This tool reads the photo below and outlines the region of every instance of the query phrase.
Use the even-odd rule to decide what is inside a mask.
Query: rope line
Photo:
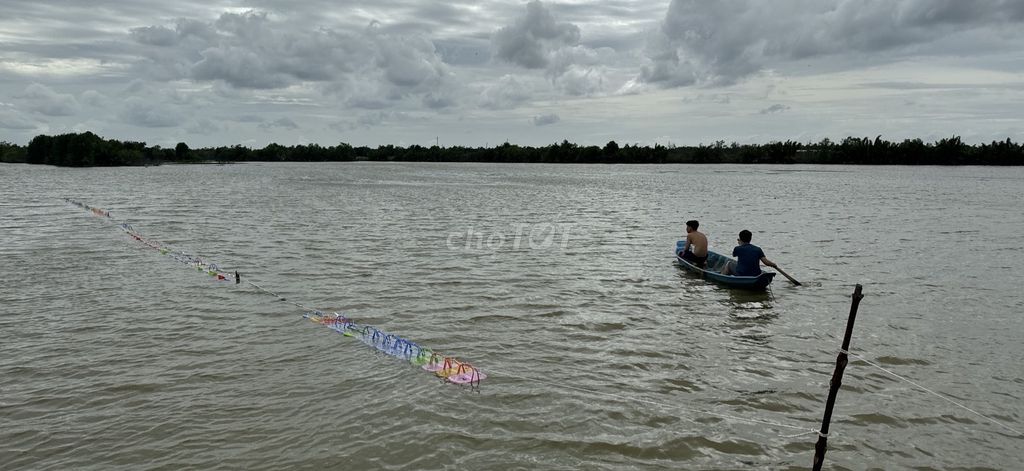
[[[407,360],[442,379],[447,383],[468,385],[472,387],[479,387],[480,381],[488,377],[485,373],[468,363],[451,356],[446,356],[393,334],[389,334],[373,326],[357,324],[350,319],[336,312],[328,314],[295,301],[289,302],[306,312],[302,317],[332,329],[346,336],[358,336],[365,344],[389,355]],[[234,281],[236,285],[241,282],[239,273],[222,270],[217,264],[205,261],[199,257],[180,251],[172,250],[169,246],[145,237],[127,222],[115,223],[128,235],[139,242],[201,272],[205,272],[218,281]],[[109,221],[114,222],[111,212],[68,198],[64,198],[67,203],[75,205]],[[258,284],[246,280],[247,284],[282,301],[288,302],[287,298]]]
[[[691,413],[708,415],[729,421],[761,425],[803,431],[798,434],[784,437],[789,438],[814,434],[820,434],[820,430],[810,429],[806,427],[786,424],[759,419],[747,418],[692,408],[641,398],[629,397],[619,394],[604,392],[586,388],[564,384],[513,374],[506,371],[487,368],[490,372],[509,377],[545,385],[554,388],[564,388],[599,396],[610,397],[621,401],[647,404],[669,409],[681,410]],[[697,423],[690,419],[680,416],[682,418]]]
[[[323,325],[343,335],[358,338],[366,344],[386,354],[406,360],[431,372],[450,383],[477,386],[487,375],[472,365],[452,357],[447,357],[393,334],[389,334],[372,326],[360,325],[338,313],[327,313],[309,307],[299,302],[289,300],[283,295],[246,279],[246,284],[281,301],[288,302],[305,311],[303,317],[315,323]],[[615,399],[621,401],[651,405],[670,410],[683,411],[692,415],[705,415],[732,422],[755,424],[782,429],[796,430],[801,433],[782,437],[791,438],[816,434],[822,435],[820,431],[801,426],[786,424],[760,419],[748,418],[665,403],[643,398],[631,398],[624,395],[604,392],[586,388],[546,381],[501,371],[504,376],[545,385],[553,389],[561,388]],[[196,256],[180,251],[173,251],[168,247],[145,237],[126,221],[118,225],[131,237],[147,246],[199,270],[208,272],[219,280],[228,280],[229,276],[238,283],[241,279],[229,272],[221,270],[217,264],[207,262]],[[87,205],[69,198],[64,199],[69,202],[113,222],[113,217],[109,211]],[[678,417],[698,425],[705,425],[680,414]]]
[[[392,334],[387,334],[372,326],[360,325],[337,313],[327,314],[296,301],[287,301],[288,298],[246,279],[246,284],[278,299],[290,303],[306,312],[303,317],[324,325],[347,336],[358,335],[363,342],[393,356],[410,360],[450,382],[462,384],[478,384],[486,375],[478,369],[453,357],[445,357]],[[545,385],[555,388],[562,388],[615,399],[626,402],[640,403],[715,417],[725,420],[802,431],[794,435],[782,435],[785,439],[815,434],[826,439],[829,435],[818,430],[759,419],[747,418],[664,403],[642,398],[635,398],[513,374],[507,371],[488,370],[508,377]],[[207,273],[219,280],[228,281],[231,273],[220,269],[217,264],[205,262],[200,258],[181,251],[172,251],[166,246],[144,237],[130,224],[123,222],[118,226],[136,240],[178,261]],[[1021,431],[981,413],[875,363],[860,355],[841,349],[838,353],[848,355],[938,398],[1018,435],[1024,435]],[[66,197],[65,201],[112,222],[114,218],[109,211],[94,207]],[[696,423],[691,419],[679,416],[684,419]]]
[[[924,391],[949,403],[1010,431],[1018,435],[1022,435],[1022,432],[1003,423],[974,410],[956,401],[950,399],[934,391],[911,380],[879,365],[857,354],[846,352],[851,356],[860,360],[898,379],[908,383],[923,391]]]
[[[275,297],[282,301],[289,302],[299,308],[305,311],[314,311],[315,309],[308,307],[301,303],[294,301],[289,301],[283,296],[267,289],[250,281],[246,280],[245,282],[258,290]]]

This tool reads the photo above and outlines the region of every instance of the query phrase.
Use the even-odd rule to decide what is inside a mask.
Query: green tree
[[[190,155],[190,150],[188,145],[184,142],[180,142],[175,146],[174,153],[174,157],[176,161],[184,161],[188,159]]]

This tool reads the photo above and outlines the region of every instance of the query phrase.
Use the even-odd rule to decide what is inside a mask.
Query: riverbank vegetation
[[[284,146],[274,143],[260,149],[253,149],[239,145],[193,149],[183,142],[172,148],[148,146],[143,142],[104,139],[90,132],[51,136],[39,134],[24,147],[0,141],[0,162],[18,162],[78,167],[97,166],[154,165],[165,163],[227,163],[253,161],[288,162],[365,161],[480,162],[511,163],[709,163],[837,164],[886,165],[1024,165],[1024,145],[1007,140],[975,145],[965,144],[956,136],[928,143],[916,138],[895,142],[880,139],[848,137],[836,143],[827,139],[811,143],[790,141],[761,144],[727,144],[723,141],[698,146],[622,145],[612,141],[603,146],[583,146],[565,141],[547,146],[529,147],[505,143],[496,147],[380,146],[374,148],[352,146],[343,142],[334,146],[306,145]]]

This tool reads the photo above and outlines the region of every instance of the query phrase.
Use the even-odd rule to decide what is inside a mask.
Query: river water
[[[851,352],[942,396],[935,396],[864,361],[850,362],[833,418],[825,469],[1020,469],[1024,425],[1024,368],[1022,364],[1024,219],[1019,208],[1024,168],[799,166],[603,166],[386,163],[204,165],[89,169],[0,164],[0,469],[802,469],[810,466],[817,430],[855,283],[865,286]],[[442,383],[431,374],[301,318],[302,310],[244,284],[218,282],[128,238],[116,225],[63,201],[66,196],[109,211],[151,239],[204,257],[294,302],[336,312],[471,362],[490,375],[478,389]],[[700,219],[714,250],[730,252],[739,230],[750,229],[768,257],[806,285],[794,288],[780,275],[763,295],[731,291],[701,280],[675,267],[672,249],[687,219]]]

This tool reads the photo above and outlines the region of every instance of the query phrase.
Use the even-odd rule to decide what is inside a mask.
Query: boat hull
[[[697,274],[703,278],[731,288],[751,290],[765,290],[770,284],[777,273],[763,271],[757,276],[742,276],[724,275],[720,273],[726,264],[736,262],[731,258],[709,250],[706,268],[701,268],[682,258],[680,254],[685,245],[685,241],[677,241],[675,254],[680,267]]]

